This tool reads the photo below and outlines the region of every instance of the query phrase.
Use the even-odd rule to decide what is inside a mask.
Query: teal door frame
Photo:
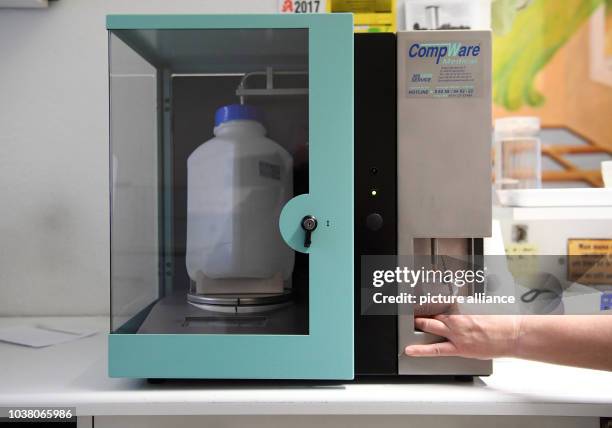
[[[279,15],[112,15],[107,17],[107,29],[112,30],[151,29],[222,29],[303,28],[309,31],[309,194],[296,196],[283,208],[279,226],[284,238],[293,249],[309,253],[309,335],[135,334],[109,333],[109,375],[113,377],[158,378],[321,379],[352,379],[354,375],[354,321],[353,163],[353,20],[350,14]],[[305,215],[314,215],[320,224],[313,235],[311,248],[304,248],[304,233],[299,223]]]

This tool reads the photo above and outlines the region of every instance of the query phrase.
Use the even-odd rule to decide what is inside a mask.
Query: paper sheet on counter
[[[18,325],[2,328],[0,328],[0,341],[29,347],[38,348],[47,347],[76,340],[96,334],[96,330],[87,329],[69,328],[62,327],[61,329],[41,325],[37,326]]]

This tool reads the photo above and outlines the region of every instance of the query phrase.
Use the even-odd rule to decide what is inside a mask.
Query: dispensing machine
[[[438,339],[414,331],[411,315],[362,316],[360,305],[360,257],[369,254],[455,253],[471,255],[482,251],[482,238],[489,234],[490,43],[488,33],[459,31],[353,35],[351,14],[317,15],[109,16],[111,223],[111,333],[109,337],[109,375],[116,377],[169,378],[352,379],[357,374],[488,374],[490,363],[455,359],[419,361],[401,355],[406,344]]]

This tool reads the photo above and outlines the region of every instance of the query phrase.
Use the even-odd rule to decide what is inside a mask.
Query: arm
[[[432,318],[415,318],[415,327],[423,331],[447,338],[446,342],[427,345],[412,345],[405,348],[406,355],[417,357],[432,356],[457,356],[482,359],[488,359],[498,357],[513,357],[604,370],[612,370],[612,316],[604,315],[527,316],[493,315],[470,316],[466,315],[439,315]]]

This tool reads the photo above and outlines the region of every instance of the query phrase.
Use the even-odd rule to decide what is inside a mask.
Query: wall
[[[105,15],[111,13],[261,13],[275,12],[277,0],[145,0],[57,0],[46,10],[0,10],[0,140],[0,315],[108,314],[109,307],[108,121],[107,34],[105,30]]]
[[[511,114],[515,115],[540,116],[543,126],[548,127],[566,126],[572,129],[587,139],[603,146],[612,147],[612,126],[610,126],[609,116],[612,111],[612,87],[588,78],[590,65],[589,52],[590,47],[589,22],[585,22],[580,28],[554,56],[538,75],[536,82],[536,88],[546,97],[543,105],[536,108],[525,106]],[[508,116],[508,112],[498,105],[494,105],[494,117]]]

